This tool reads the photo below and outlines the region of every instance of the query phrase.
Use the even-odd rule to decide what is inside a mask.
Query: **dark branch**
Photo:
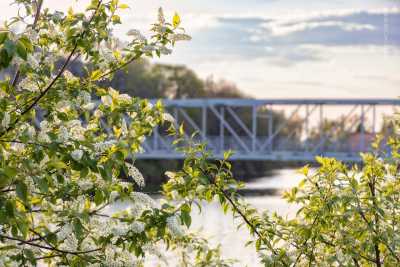
[[[16,119],[12,125],[11,125],[4,131],[0,134],[0,138],[2,136],[14,128],[19,121],[22,117],[24,115],[33,109],[36,105],[47,93],[53,86],[56,82],[62,75],[69,64],[78,47],[78,42],[76,41],[74,46],[72,50],[59,71],[57,74],[50,83],[40,94],[25,110],[21,112],[20,116]],[[89,21],[88,26],[92,22],[99,9],[101,5],[102,1],[99,1],[98,5],[95,11]],[[88,29],[84,30],[86,31],[83,31],[79,38],[80,39],[82,39],[85,35]]]

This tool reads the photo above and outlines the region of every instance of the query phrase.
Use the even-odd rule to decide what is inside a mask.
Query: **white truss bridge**
[[[187,137],[197,131],[196,141],[205,143],[215,159],[223,158],[223,151],[231,150],[235,153],[230,160],[306,161],[314,161],[316,156],[334,157],[343,161],[352,162],[360,161],[360,152],[369,151],[372,140],[382,123],[382,116],[393,115],[400,107],[400,99],[273,99],[269,100],[249,99],[184,99],[182,100],[163,100],[164,105],[169,113],[174,117],[177,125],[183,123]],[[173,139],[165,134],[161,129],[155,128],[152,136],[146,139],[143,145],[144,152],[136,156],[140,159],[181,159],[185,156],[176,151],[172,143]],[[278,114],[285,114],[285,120],[277,120]],[[335,121],[341,122],[329,126],[328,120]],[[297,127],[293,127],[292,123],[296,123]]]

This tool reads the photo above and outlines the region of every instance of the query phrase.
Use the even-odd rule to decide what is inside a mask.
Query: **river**
[[[221,244],[222,254],[227,258],[234,258],[240,261],[234,266],[261,266],[255,250],[253,246],[245,247],[245,243],[252,239],[248,233],[247,229],[243,228],[237,230],[238,221],[234,221],[231,214],[223,214],[220,205],[216,202],[208,204],[203,202],[202,214],[197,211],[193,211],[193,229],[197,229],[202,235],[206,237],[214,244]],[[275,189],[282,191],[298,184],[303,177],[297,173],[297,169],[282,169],[273,172],[270,176],[256,179],[246,184],[246,188],[258,190],[263,189]],[[253,196],[245,197],[246,200],[260,211],[276,212],[281,215],[293,216],[297,209],[296,205],[287,203],[278,194],[273,196]]]

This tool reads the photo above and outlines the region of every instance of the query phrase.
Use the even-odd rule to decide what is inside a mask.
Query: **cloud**
[[[298,44],[340,45],[391,45],[400,46],[400,32],[397,30],[400,25],[400,9],[391,9],[387,10],[381,9],[382,10],[343,12],[337,12],[337,13],[321,15],[301,20],[295,18],[293,21],[287,20],[279,21],[279,20],[263,24],[265,36],[264,40],[267,41],[271,40],[278,44],[285,44],[289,43]]]
[[[400,46],[400,33],[398,29],[400,25],[400,9],[392,9],[366,10],[350,10],[328,11],[316,14],[311,14],[295,17],[272,18],[259,16],[220,16],[212,20],[212,27],[198,28],[193,35],[197,51],[205,51],[209,56],[240,57],[249,59],[266,57],[277,66],[291,66],[306,61],[318,61],[326,59],[321,55],[320,49],[314,49],[315,46]]]
[[[334,21],[309,22],[303,22],[295,24],[289,25],[284,25],[276,24],[271,27],[267,23],[266,26],[270,30],[272,35],[277,36],[284,36],[298,32],[302,32],[319,28],[326,28],[333,27],[338,28],[341,30],[349,32],[358,31],[368,30],[372,31],[376,29],[374,25],[368,24],[347,23],[340,21]]]

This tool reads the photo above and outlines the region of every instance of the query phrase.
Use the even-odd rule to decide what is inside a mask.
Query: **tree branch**
[[[0,234],[0,238],[17,241],[23,244],[36,247],[47,250],[52,251],[54,251],[65,254],[78,255],[90,253],[95,252],[101,250],[101,248],[91,249],[93,250],[81,251],[72,251],[62,250],[54,247],[46,246],[28,241],[17,238],[4,235]]]
[[[25,110],[21,112],[20,116],[4,131],[0,134],[0,138],[2,136],[11,130],[15,128],[16,125],[19,121],[23,115],[24,115],[34,108],[39,101],[43,98],[61,76],[69,64],[78,47],[78,43],[79,42],[75,41],[75,44],[72,50],[59,71],[57,74],[49,84],[40,94]],[[89,21],[88,26],[92,22],[100,7],[102,2],[102,0],[100,0],[95,11]],[[82,39],[87,31],[87,28],[86,30],[82,32],[79,38]]]
[[[267,239],[260,233],[255,225],[253,225],[247,217],[236,204],[233,199],[229,196],[227,192],[221,188],[215,183],[215,179],[211,178],[211,183],[221,192],[231,205],[233,207],[234,211],[236,211],[244,221],[252,230],[269,248],[275,256],[278,256],[279,254],[273,247]],[[280,258],[279,260],[281,261],[284,266],[288,266],[288,265],[285,261]]]

